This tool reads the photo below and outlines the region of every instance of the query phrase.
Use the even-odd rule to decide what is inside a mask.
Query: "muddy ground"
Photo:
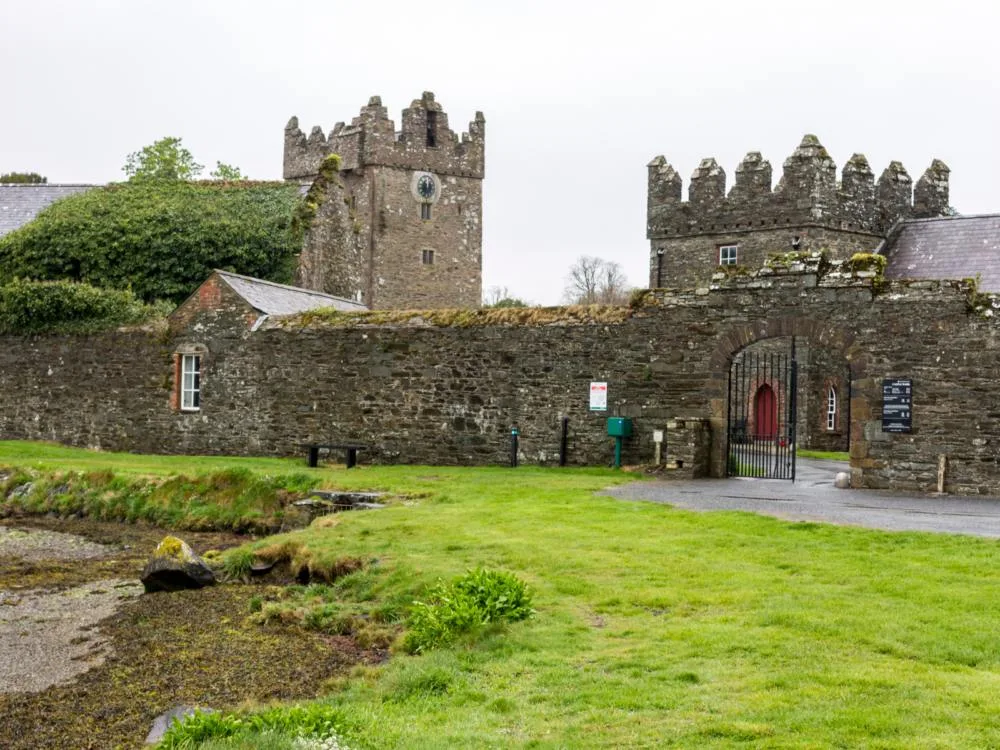
[[[349,637],[325,635],[288,626],[262,626],[249,622],[250,599],[275,582],[263,582],[247,585],[220,585],[202,590],[120,597],[117,611],[80,637],[96,644],[82,656],[66,653],[65,659],[83,659],[97,664],[67,683],[27,693],[28,686],[0,685],[0,747],[11,749],[139,748],[156,716],[179,703],[223,709],[261,701],[310,698],[324,693],[324,685],[343,675],[355,664],[382,661],[387,655],[383,651],[361,649]],[[0,590],[8,600],[31,596],[39,588],[67,591],[100,581],[99,591],[113,590],[103,582],[136,580],[148,556],[167,531],[150,526],[39,518],[19,518],[0,521],[7,528],[59,531],[78,535],[89,541],[112,546],[102,553],[80,541],[78,559],[53,559],[21,549],[22,556],[14,556],[10,547],[0,543]],[[197,552],[240,544],[247,538],[228,533],[181,533]],[[31,639],[31,627],[46,627],[43,617],[43,621],[26,625],[20,635]],[[80,596],[81,606],[87,606],[87,596]],[[19,656],[30,659],[28,647]]]

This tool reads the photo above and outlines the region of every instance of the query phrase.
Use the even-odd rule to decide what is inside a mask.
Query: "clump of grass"
[[[256,747],[261,745],[248,744],[265,737],[272,748],[304,746],[295,739],[335,740],[335,746],[347,750],[347,746],[338,740],[344,733],[344,723],[340,715],[333,707],[322,704],[307,704],[287,707],[277,707],[254,713],[238,712],[207,713],[199,711],[170,727],[157,747],[161,750],[185,750],[223,739],[231,741],[217,746]],[[307,748],[314,743],[304,743]]]
[[[300,498],[319,481],[317,477],[300,473],[266,475],[243,468],[226,468],[193,476],[176,475],[168,478],[118,475],[109,470],[91,471],[43,471],[18,467],[0,470],[0,509],[9,513],[46,514],[85,517],[97,520],[133,522],[144,521],[168,528],[199,531],[230,530],[242,533],[265,533],[277,531],[281,527],[285,509],[292,501]]]
[[[251,620],[261,624],[275,623],[297,625],[306,629],[337,635],[351,636],[363,648],[388,648],[398,634],[399,610],[388,605],[352,595],[358,588],[350,584],[344,585],[345,578],[333,584],[321,583],[303,584],[271,589],[269,601],[257,596],[250,602]],[[361,571],[347,576],[349,578],[365,574]]]
[[[469,572],[446,585],[439,583],[432,591],[428,601],[414,601],[409,620],[409,630],[403,644],[405,650],[416,653],[448,645],[461,636],[488,625],[519,621],[530,617],[533,612],[530,593],[525,583],[511,573],[480,568]]]
[[[312,549],[301,542],[286,539],[255,550],[254,554],[261,560],[278,564],[288,564],[292,575],[302,583],[313,581],[332,582],[363,568],[366,564],[363,559],[350,556],[318,555]]]
[[[221,566],[224,579],[230,581],[248,581],[255,561],[255,556],[252,550],[242,547],[238,547],[226,551],[221,557]]]

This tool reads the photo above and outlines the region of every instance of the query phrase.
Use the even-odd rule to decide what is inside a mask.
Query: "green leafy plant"
[[[99,289],[88,284],[65,281],[33,282],[15,279],[0,288],[0,333],[29,334],[52,332],[67,333],[83,333],[121,325],[136,324],[167,315],[170,306],[161,304],[146,305],[128,290]]]
[[[237,738],[276,732],[290,737],[317,738],[338,737],[342,732],[342,721],[340,715],[333,707],[321,704],[309,704],[286,707],[278,707],[255,713],[238,712],[218,713],[197,712],[181,721],[177,721],[169,728],[158,746],[162,750],[179,750],[196,747],[207,740],[222,738]]]
[[[238,167],[217,161],[216,169],[209,174],[214,180],[229,181],[240,181],[246,179]]]
[[[447,585],[440,583],[432,590],[428,601],[414,601],[409,620],[409,629],[403,647],[414,654],[450,644],[458,637],[487,625],[523,620],[532,615],[531,595],[525,583],[510,573],[479,568],[468,572]]]
[[[20,279],[81,281],[102,288],[130,290],[141,300],[182,301],[217,268],[284,283],[291,282],[297,254],[301,251],[302,229],[293,228],[293,216],[300,201],[296,184],[244,182],[195,182],[149,179],[108,186],[73,195],[49,205],[31,222],[0,239],[0,284]]]
[[[143,148],[139,151],[129,154],[123,170],[130,180],[154,179],[163,180],[190,180],[198,176],[203,171],[203,165],[196,163],[190,151],[182,146],[182,139],[175,137],[165,137]]]

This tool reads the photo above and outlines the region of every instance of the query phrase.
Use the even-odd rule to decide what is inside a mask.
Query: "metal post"
[[[615,447],[614,468],[621,468],[621,464],[622,446],[623,439],[620,435],[615,438]]]
[[[511,429],[510,462],[511,468],[517,468],[518,464],[518,455],[519,451],[518,447],[519,441],[519,432],[518,428],[514,427]]]
[[[797,377],[796,340],[793,335],[791,342],[790,380],[789,431],[789,440],[791,452],[791,479],[794,483],[796,474],[797,422]]]
[[[559,466],[566,466],[568,454],[568,425],[569,421],[568,417],[562,417],[561,422],[561,430],[560,449]]]

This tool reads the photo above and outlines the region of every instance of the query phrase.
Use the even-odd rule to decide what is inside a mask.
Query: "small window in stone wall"
[[[434,250],[428,249],[424,249],[422,252],[422,263],[425,265],[432,265],[434,262]]]
[[[426,220],[431,220],[431,203],[421,203],[421,219]]]
[[[426,121],[426,145],[429,147],[436,147],[437,143],[437,111],[428,110],[426,113],[427,120]]]
[[[826,425],[826,429],[831,432],[837,430],[838,402],[838,398],[836,388],[832,385],[828,387],[827,400]]]
[[[201,356],[196,354],[183,354],[181,358],[180,401],[180,407],[182,411],[200,411],[201,369]]]
[[[738,245],[723,245],[718,247],[719,255],[719,266],[737,265],[738,261]]]

